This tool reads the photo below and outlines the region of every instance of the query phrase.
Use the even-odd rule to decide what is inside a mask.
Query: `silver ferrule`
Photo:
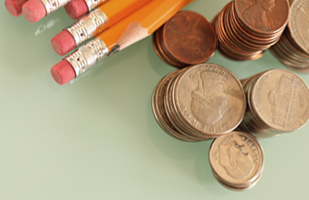
[[[108,1],[109,0],[85,0],[86,3],[88,7],[88,11],[90,11],[99,6]]]
[[[103,59],[104,59],[109,51],[105,43],[100,38],[96,38],[82,46],[77,50],[73,53],[65,58],[72,66],[74,69],[77,77],[83,74]]]
[[[44,4],[46,11],[47,15],[55,11],[61,7],[66,5],[67,3],[71,1],[72,0],[42,0],[40,1]]]
[[[108,28],[109,28],[109,22],[107,17],[104,12],[98,9],[96,9],[93,11],[79,20],[73,25],[67,29],[71,34],[76,42],[76,46],[80,45],[81,44],[85,41],[94,37]]]

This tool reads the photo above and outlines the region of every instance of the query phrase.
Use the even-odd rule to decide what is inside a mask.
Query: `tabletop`
[[[1,16],[0,23],[0,113],[0,199],[11,200],[56,200],[137,199],[213,200],[225,198],[232,199],[306,199],[309,182],[309,161],[308,157],[309,123],[296,132],[283,134],[278,137],[259,140],[265,152],[265,163],[263,175],[255,187],[244,192],[233,192],[221,186],[212,174],[208,159],[208,153],[211,141],[189,143],[176,140],[165,133],[155,121],[151,108],[151,100],[153,89],[161,78],[176,69],[167,65],[158,58],[152,46],[151,36],[145,39],[103,61],[86,76],[74,82],[61,86],[56,83],[50,74],[50,68],[63,58],[53,51],[50,42],[51,38],[73,22],[62,8],[34,24],[29,23],[23,16],[14,19],[1,4],[0,9]],[[226,59],[217,52],[208,62],[218,64],[228,69],[241,79],[266,70],[276,68],[287,69],[267,50],[261,59],[238,62]],[[197,0],[183,9],[199,12],[210,21],[229,1],[225,0]],[[308,84],[309,74],[296,73]]]

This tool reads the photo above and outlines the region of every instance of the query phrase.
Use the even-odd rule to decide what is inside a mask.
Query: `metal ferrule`
[[[96,38],[82,46],[77,50],[73,53],[65,58],[72,66],[74,69],[77,77],[83,74],[91,68],[100,61],[105,58],[107,54],[109,51],[105,43],[99,38]]]
[[[75,40],[77,46],[81,44],[85,41],[92,38],[102,32],[108,28],[109,28],[109,22],[107,17],[104,12],[99,9],[96,9],[87,15],[83,17],[72,26],[66,29],[71,33],[71,34]]]
[[[86,3],[88,7],[89,12],[90,11],[104,3],[108,1],[109,0],[85,0]]]
[[[41,1],[44,5],[45,6],[47,15],[55,11],[61,7],[66,5],[67,3],[71,1],[72,0],[41,0]]]

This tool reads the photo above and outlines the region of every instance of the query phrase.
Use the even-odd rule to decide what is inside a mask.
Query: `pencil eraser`
[[[17,17],[21,15],[22,13],[22,8],[23,4],[28,0],[5,0],[5,6],[8,11],[12,16]]]
[[[62,56],[68,53],[75,48],[76,48],[76,44],[75,40],[69,31],[65,30],[63,30],[51,39],[51,44],[56,53]]]
[[[80,17],[89,12],[88,6],[87,5],[85,1],[86,0],[73,0],[71,1],[65,5],[65,9],[67,13],[72,19],[76,19]]]
[[[65,84],[76,77],[75,71],[71,64],[66,60],[64,59],[58,63],[51,68],[51,72],[52,76],[57,83],[61,85],[63,85]]]
[[[46,9],[43,3],[39,0],[29,0],[29,1],[25,3],[22,7],[22,12],[26,19],[32,23],[33,23],[43,18],[47,14]]]

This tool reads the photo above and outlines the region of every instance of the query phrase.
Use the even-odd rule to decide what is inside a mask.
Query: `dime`
[[[260,178],[263,171],[264,163],[264,154],[262,148],[258,142],[254,137],[247,133],[234,131],[225,135],[221,136],[214,140],[210,148],[209,153],[209,161],[214,175],[219,182],[221,184],[229,189],[239,190],[243,190],[248,189],[255,185]]]

